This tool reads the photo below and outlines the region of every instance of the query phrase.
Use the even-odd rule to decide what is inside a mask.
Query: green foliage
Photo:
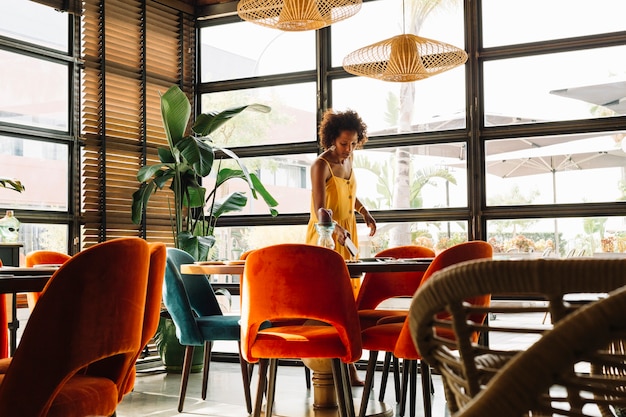
[[[172,86],[161,98],[161,108],[162,118],[168,141],[168,148],[159,148],[158,152],[160,163],[143,167],[138,171],[137,178],[141,184],[138,190],[133,194],[132,219],[135,224],[140,224],[150,197],[158,190],[162,190],[167,184],[174,195],[173,213],[171,213],[172,231],[177,248],[183,249],[198,260],[205,260],[215,241],[214,230],[218,217],[225,213],[239,211],[247,204],[247,196],[240,192],[233,192],[221,201],[216,200],[218,188],[234,178],[245,181],[254,199],[263,198],[273,216],[279,214],[275,208],[278,204],[254,173],[250,173],[235,153],[228,149],[216,146],[209,136],[216,130],[245,110],[267,113],[271,110],[267,105],[253,104],[200,114],[193,123],[190,136],[186,134],[191,114],[191,105],[186,95],[176,86]],[[201,178],[211,175],[217,150],[236,162],[236,167],[221,168],[221,163],[218,164],[215,186],[209,190],[201,185]]]
[[[22,192],[26,189],[25,188],[20,181],[12,178],[0,177],[0,188],[4,188],[13,190],[18,192]]]

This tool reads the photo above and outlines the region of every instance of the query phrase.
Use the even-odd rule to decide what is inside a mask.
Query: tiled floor
[[[171,416],[188,417],[193,416],[224,417],[247,416],[244,399],[239,363],[213,362],[210,369],[210,379],[206,402],[202,400],[200,395],[201,381],[201,373],[191,374],[183,413],[177,413],[178,394],[180,385],[180,374],[170,374],[157,370],[140,372],[136,380],[135,390],[126,396],[117,411],[117,417],[141,417],[152,416],[167,417]],[[292,410],[305,410],[305,406],[299,407],[299,403],[304,403],[311,400],[312,393],[306,390],[304,371],[301,366],[280,366],[278,371],[276,401],[276,415],[289,415],[289,417],[297,417]],[[433,379],[435,392],[433,398],[433,417],[443,417],[445,406],[440,377],[435,375]],[[394,409],[394,416],[398,416],[393,385],[390,379],[384,402]],[[417,416],[424,416],[421,396],[421,386],[418,384]],[[375,390],[371,398],[378,398],[380,372],[376,372]],[[363,388],[353,388],[353,395],[359,401]],[[256,392],[257,374],[255,371],[253,378],[253,401]],[[301,415],[311,416],[322,415],[322,413],[307,413],[303,411]],[[360,369],[359,373],[364,379],[365,371]],[[285,414],[281,414],[281,409],[285,410]]]

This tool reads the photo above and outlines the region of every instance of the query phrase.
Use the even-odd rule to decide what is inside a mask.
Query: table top
[[[431,263],[433,258],[415,258],[411,259],[392,259],[376,261],[376,260],[359,261],[346,263],[351,276],[355,277],[367,272],[397,272],[420,271],[425,271]],[[199,262],[192,264],[187,264],[181,265],[181,272],[185,274],[204,274],[209,275],[216,274],[239,275],[243,274],[245,263],[233,261],[225,261],[221,263],[215,262]]]
[[[40,292],[57,269],[57,267],[44,266],[38,267],[22,267],[4,266],[0,268],[0,293]]]
[[[0,276],[8,275],[19,276],[39,276],[44,275],[51,276],[58,268],[58,266],[46,266],[26,267],[6,266],[2,266],[0,269]]]

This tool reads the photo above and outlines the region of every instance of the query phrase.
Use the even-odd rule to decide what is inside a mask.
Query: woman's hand
[[[339,225],[339,224],[335,223],[335,227],[333,233],[335,235],[337,242],[343,246],[345,243],[346,237],[350,237],[350,235],[348,231]]]
[[[358,211],[363,217],[367,226],[370,228],[370,233],[369,235],[370,237],[375,235],[377,228],[375,219],[374,219],[364,205],[361,205],[361,206]]]
[[[374,236],[376,232],[377,228],[376,222],[374,218],[372,217],[370,213],[365,210],[366,214],[362,216],[364,217],[366,225],[370,228],[370,232],[369,236]]]

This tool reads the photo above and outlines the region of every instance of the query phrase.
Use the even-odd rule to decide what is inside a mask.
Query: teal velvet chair
[[[211,351],[213,341],[237,341],[240,352],[240,315],[223,315],[217,299],[207,276],[203,275],[180,274],[180,265],[194,263],[194,258],[189,254],[179,249],[167,248],[167,261],[163,291],[163,301],[176,327],[176,334],[181,344],[185,346],[185,353],[181,381],[178,411],[182,412],[192,361],[195,346],[204,346],[204,360],[202,390],[202,399],[206,399]],[[246,405],[249,413],[252,413],[248,365],[242,358],[240,353],[240,360]]]

